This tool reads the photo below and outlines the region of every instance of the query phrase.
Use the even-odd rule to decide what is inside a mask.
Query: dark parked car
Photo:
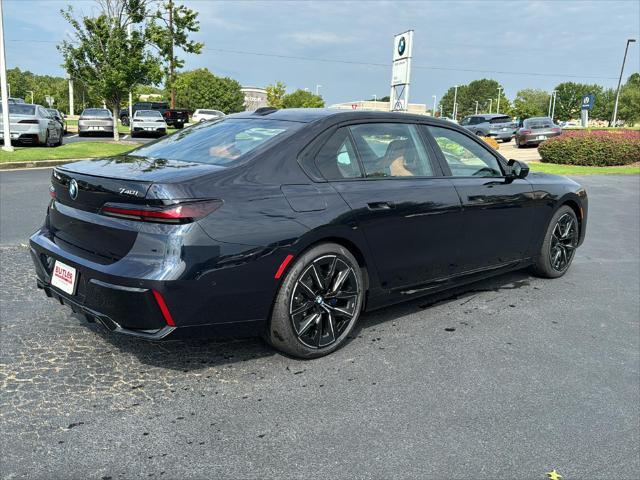
[[[560,127],[554,123],[552,119],[547,117],[533,117],[524,120],[521,122],[520,127],[517,131],[515,137],[515,142],[517,147],[528,146],[532,145],[536,146],[545,140],[558,136],[563,132]]]
[[[189,120],[189,111],[185,109],[170,109],[168,102],[137,102],[132,105],[132,110],[134,115],[139,110],[156,110],[161,113],[167,125],[181,130]],[[128,108],[120,110],[120,118],[122,125],[128,126],[130,125],[129,112]]]
[[[501,114],[480,114],[478,115],[472,115],[464,118],[460,121],[460,125],[478,136],[492,137],[503,142],[510,142],[515,133],[516,125],[510,116]]]
[[[530,265],[538,275],[550,278],[563,276],[584,238],[587,219],[587,192],[571,179],[547,174],[530,173],[525,163],[505,159],[466,130],[450,122],[407,114],[310,109],[277,110],[266,108],[199,124],[118,157],[78,162],[55,168],[51,180],[51,200],[44,225],[29,240],[39,288],[86,317],[120,333],[153,340],[197,335],[262,334],[275,347],[294,356],[308,358],[326,355],[344,344],[360,313]]]

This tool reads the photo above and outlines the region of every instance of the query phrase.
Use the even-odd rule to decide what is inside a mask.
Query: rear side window
[[[343,127],[338,129],[323,146],[316,156],[316,165],[325,179],[330,180],[339,180],[349,178],[358,178],[363,176],[359,166],[354,146],[349,135],[349,131],[347,127]]]
[[[429,126],[428,128],[439,147],[454,177],[499,177],[503,175],[499,162],[489,151],[472,139],[457,131],[441,127]]]
[[[501,117],[496,117],[492,118],[489,122],[491,124],[503,123],[507,123],[512,122],[512,120],[510,116],[499,116]]]
[[[303,124],[299,123],[273,120],[243,119],[225,119],[214,122],[204,122],[186,129],[152,144],[134,150],[128,155],[156,159],[177,160],[225,166],[230,166],[240,161],[242,156],[262,146],[270,143],[286,132],[292,132],[300,129]]]
[[[388,177],[433,176],[432,165],[422,142],[416,125],[397,123],[370,123],[350,127],[367,177]]]

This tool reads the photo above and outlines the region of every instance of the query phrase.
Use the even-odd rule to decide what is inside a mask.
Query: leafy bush
[[[605,166],[626,165],[640,161],[640,131],[628,130],[607,131],[603,130],[595,130],[593,131],[564,131],[561,136],[545,141],[538,149],[542,162],[558,164],[593,166]]]

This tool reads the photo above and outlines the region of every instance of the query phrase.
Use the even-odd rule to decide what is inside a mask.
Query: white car
[[[201,122],[205,121],[224,117],[226,115],[222,112],[217,110],[207,109],[196,109],[192,116],[192,122]]]
[[[64,135],[62,125],[56,121],[46,109],[39,105],[20,103],[9,103],[9,113],[11,140],[17,142],[50,147],[62,145]],[[4,129],[2,115],[2,106],[0,103],[0,141],[4,142]]]
[[[137,110],[134,114],[131,124],[131,137],[135,137],[144,134],[158,136],[164,136],[167,132],[167,125],[164,118],[160,112],[156,110]]]

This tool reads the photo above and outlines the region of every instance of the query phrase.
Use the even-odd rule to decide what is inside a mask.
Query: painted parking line
[[[130,135],[125,135],[121,138],[124,140],[126,140],[129,136]]]
[[[73,135],[68,135],[67,138],[73,138],[78,136],[78,134],[71,134]]]

